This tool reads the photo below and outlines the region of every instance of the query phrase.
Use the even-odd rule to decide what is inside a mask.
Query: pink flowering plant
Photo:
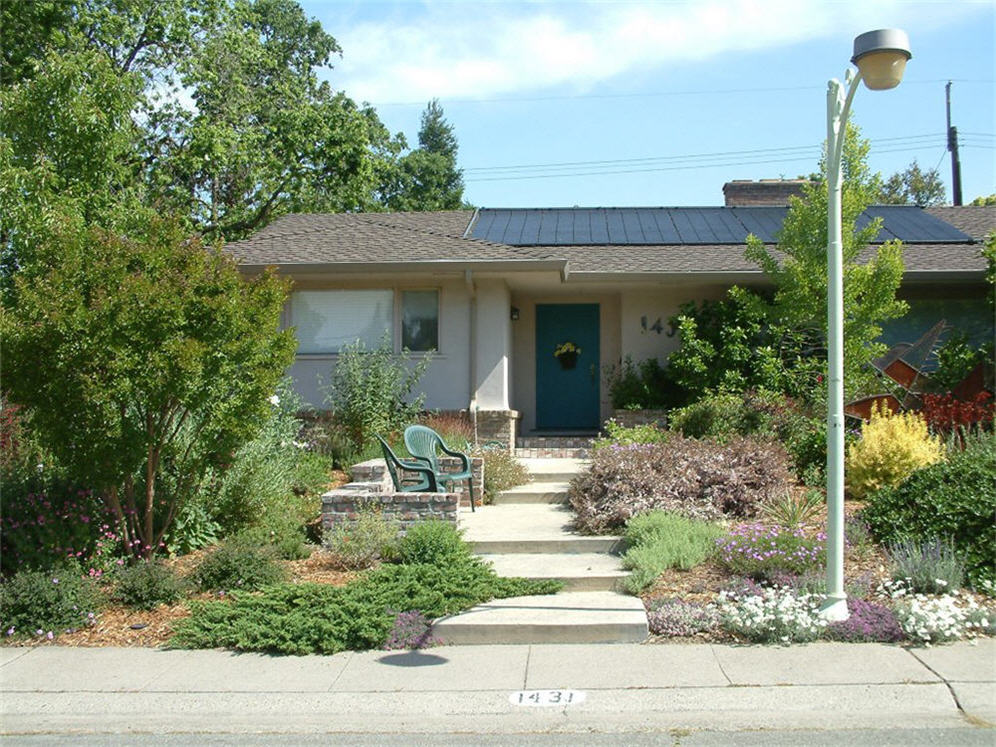
[[[95,623],[103,598],[94,580],[86,575],[78,563],[68,562],[55,568],[44,570],[21,570],[0,585],[0,626],[5,638],[20,638],[27,637],[51,640],[60,633],[81,628]]]
[[[756,523],[738,525],[726,535],[717,540],[719,562],[733,573],[764,581],[787,574],[800,576],[823,565],[825,561],[825,545],[826,535],[822,532],[810,536],[800,528],[771,527]]]
[[[100,499],[90,490],[73,488],[65,485],[51,484],[46,488],[22,492],[14,488],[18,494],[13,501],[10,491],[6,491],[3,514],[0,518],[0,560],[5,574],[10,574],[21,568],[48,568],[68,560],[77,561],[90,577],[100,577],[114,567],[123,550],[121,538],[113,518]]]

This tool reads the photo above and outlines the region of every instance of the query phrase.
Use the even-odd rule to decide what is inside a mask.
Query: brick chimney
[[[748,180],[734,180],[723,185],[723,190],[726,206],[787,206],[791,195],[802,196],[803,186],[809,182],[803,179],[786,180],[780,179],[763,179],[758,181]]]

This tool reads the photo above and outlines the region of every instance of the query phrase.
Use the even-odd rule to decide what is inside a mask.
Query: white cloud
[[[335,84],[357,99],[380,103],[447,98],[486,98],[565,85],[580,91],[624,73],[658,69],[671,63],[700,60],[730,53],[785,45],[825,36],[887,25],[896,17],[954,17],[965,4],[859,0],[693,0],[689,2],[633,3],[545,3],[541,4],[455,3],[393,7],[375,4],[377,19],[342,24],[326,13],[325,26],[343,46],[343,57],[332,76]]]

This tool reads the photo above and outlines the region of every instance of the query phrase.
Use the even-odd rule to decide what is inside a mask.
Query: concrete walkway
[[[514,734],[569,733],[586,734],[722,732],[749,730],[900,729],[989,729],[996,720],[996,640],[985,640],[927,649],[910,649],[878,644],[816,644],[788,647],[704,645],[528,645],[443,647],[416,652],[363,652],[327,656],[282,657],[217,651],[44,647],[0,649],[0,733],[13,734],[388,734],[409,733]]]
[[[647,617],[641,599],[617,592],[623,578],[628,575],[615,552],[620,544],[620,537],[579,535],[569,528],[574,516],[567,504],[569,481],[588,465],[585,460],[561,458],[531,458],[522,460],[531,478],[527,484],[500,493],[493,505],[484,506],[473,512],[465,510],[459,515],[464,536],[476,553],[492,564],[499,575],[558,580],[564,584],[563,592],[553,595],[519,597],[488,602],[434,622],[433,633],[447,644],[629,643],[643,641],[648,635]]]

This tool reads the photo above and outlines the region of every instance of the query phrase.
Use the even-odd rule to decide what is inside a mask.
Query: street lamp
[[[843,558],[844,424],[843,395],[843,323],[841,193],[843,145],[850,106],[861,79],[870,90],[884,90],[896,87],[900,83],[907,62],[911,57],[908,35],[898,28],[865,32],[854,39],[854,54],[851,60],[859,69],[856,75],[849,68],[845,75],[846,92],[841,82],[834,78],[828,82],[827,100],[828,264],[828,357],[827,482],[828,521],[827,534],[827,598],[822,608],[822,615],[830,621],[847,619],[848,613],[844,588]]]

